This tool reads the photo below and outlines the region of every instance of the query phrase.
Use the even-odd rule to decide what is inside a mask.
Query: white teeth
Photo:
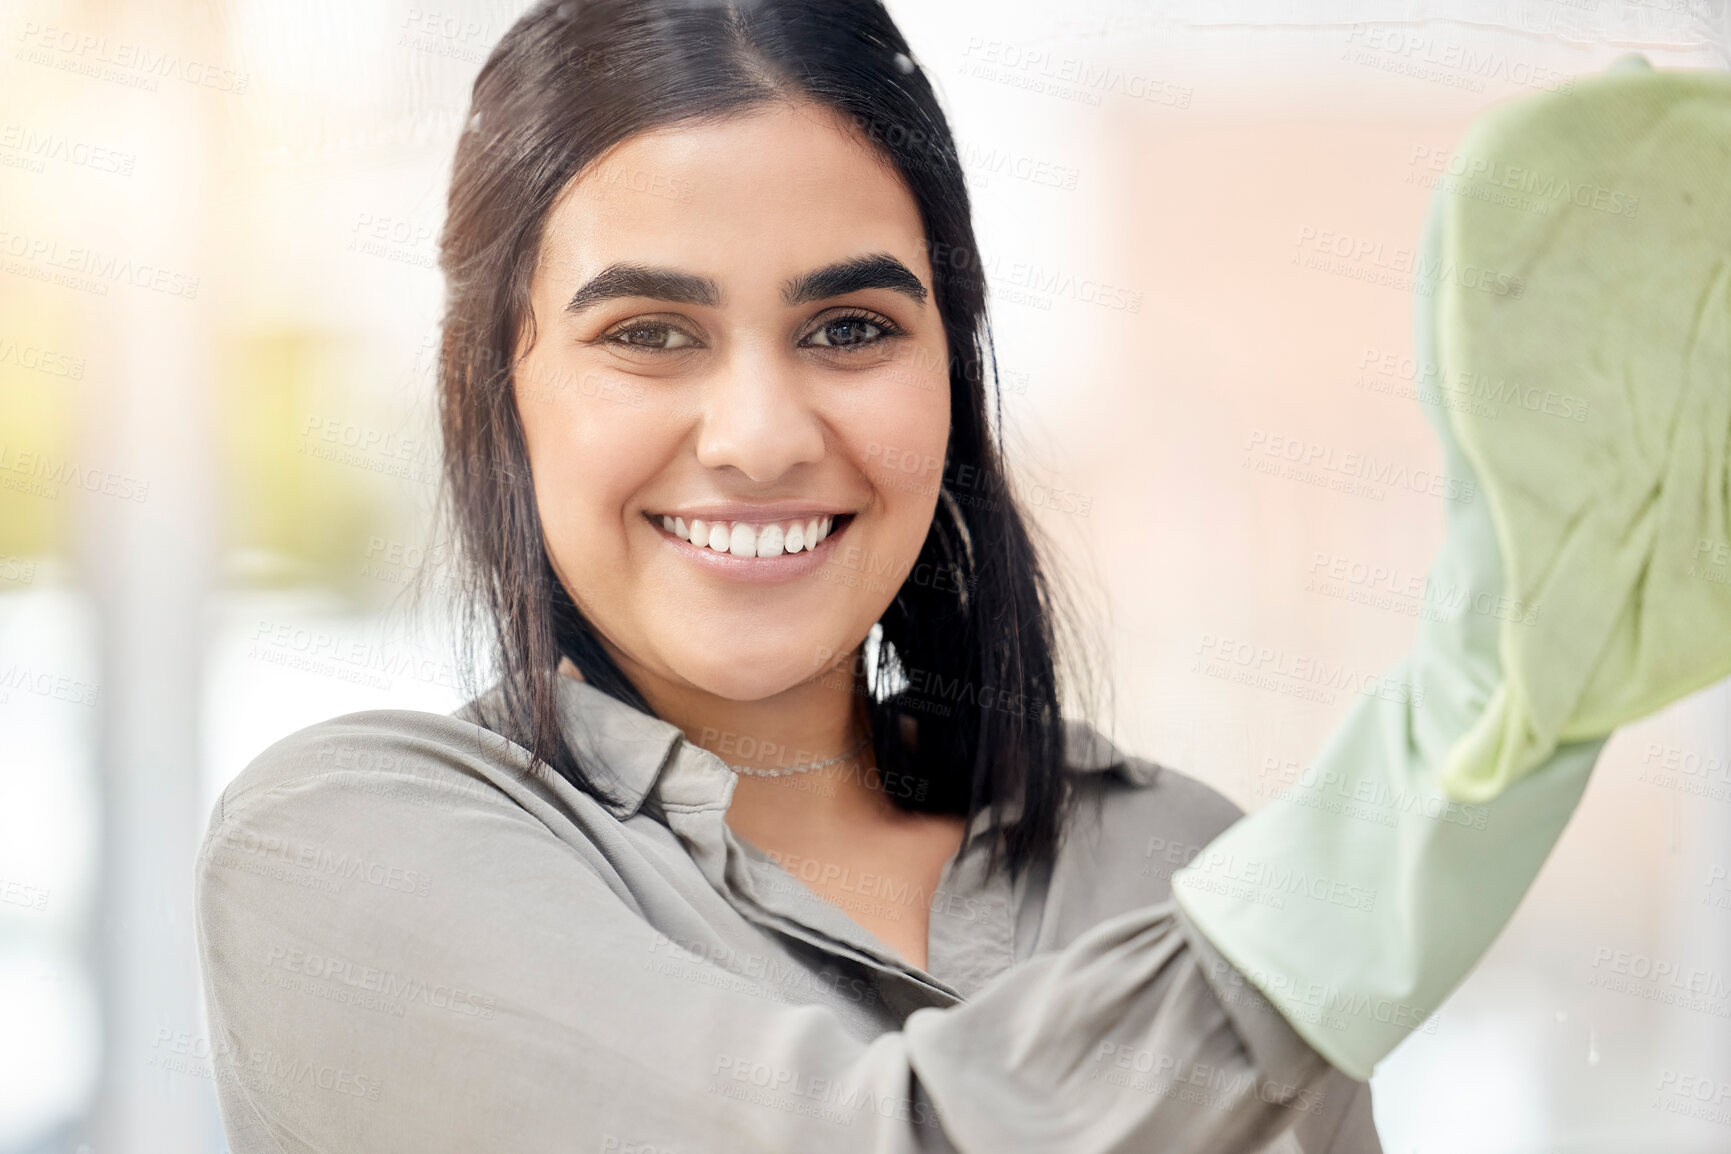
[[[756,531],[751,525],[743,523],[735,523],[732,528],[727,550],[733,555],[743,557],[756,557]]]
[[[769,558],[781,555],[784,549],[784,531],[780,525],[772,524],[764,527],[757,539],[756,548],[756,556]]]
[[[758,524],[747,522],[707,521],[697,518],[687,523],[683,517],[659,515],[660,524],[666,531],[699,547],[744,558],[759,557],[767,558],[813,550],[833,531],[835,519],[833,515],[786,523]]]

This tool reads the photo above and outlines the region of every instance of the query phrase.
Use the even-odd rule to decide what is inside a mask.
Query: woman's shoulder
[[[1066,719],[1066,758],[1068,775],[1098,815],[1097,836],[1133,847],[1149,857],[1192,856],[1244,815],[1244,811],[1222,793],[1200,779],[1164,763],[1123,751],[1086,720]]]
[[[413,802],[511,804],[510,795],[530,777],[528,753],[515,743],[486,728],[461,711],[452,714],[392,709],[351,713],[309,725],[278,740],[254,757],[222,790],[212,815],[212,826],[276,797],[358,793]]]
[[[1239,807],[1205,782],[1160,762],[1126,753],[1084,722],[1067,722],[1068,779],[1077,787],[1039,919],[1039,949],[1062,948],[1104,920],[1170,900],[1170,879],[1243,815]]]
[[[194,867],[200,917],[216,927],[275,904],[281,916],[314,917],[337,901],[358,918],[395,915],[397,900],[405,893],[457,920],[480,918],[495,903],[497,887],[554,859],[598,876],[606,869],[604,826],[618,824],[545,765],[531,769],[527,750],[462,716],[401,710],[350,713],[300,729],[263,750],[223,789],[210,814]]]

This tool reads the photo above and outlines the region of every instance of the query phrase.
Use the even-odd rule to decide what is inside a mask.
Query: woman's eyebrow
[[[717,306],[721,300],[719,286],[710,278],[673,269],[616,263],[607,267],[579,288],[566,305],[566,314],[575,314],[604,301],[621,298],[644,297],[676,303]]]
[[[604,269],[574,292],[564,311],[572,315],[611,299],[638,297],[717,308],[721,300],[720,288],[713,279],[675,269],[616,263]],[[881,253],[847,259],[797,276],[783,285],[783,302],[792,306],[831,298],[866,289],[883,288],[901,293],[922,305],[929,293],[917,276],[896,257]]]
[[[927,290],[917,276],[897,258],[886,253],[877,253],[837,262],[794,278],[783,287],[784,303],[792,305],[827,299],[866,289],[881,288],[899,292],[922,304],[928,295]]]

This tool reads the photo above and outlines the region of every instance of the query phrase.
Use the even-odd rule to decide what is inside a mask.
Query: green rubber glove
[[[1488,163],[1475,184],[1447,183],[1433,196],[1422,243],[1414,353],[1435,366],[1446,404],[1426,406],[1457,493],[1473,495],[1448,505],[1445,543],[1429,572],[1440,613],[1420,620],[1416,645],[1388,674],[1409,692],[1361,698],[1289,791],[1231,827],[1173,879],[1173,898],[1202,934],[1334,1066],[1361,1080],[1453,991],[1507,922],[1573,813],[1609,731],[1731,671],[1731,590],[1705,579],[1676,584],[1702,534],[1725,531],[1727,219],[1731,77],[1626,70],[1491,112],[1456,156]],[[1521,158],[1545,157],[1521,162],[1541,178],[1593,172],[1603,187],[1642,197],[1632,219],[1578,206],[1545,213],[1476,198]],[[1519,389],[1473,416],[1468,444],[1465,396],[1494,365]],[[1586,398],[1585,420],[1546,410],[1546,393]],[[1680,650],[1656,652],[1646,630],[1680,642]],[[1683,244],[1697,204],[1710,219]],[[1484,606],[1527,605],[1537,612],[1485,612]],[[1500,243],[1459,235],[1493,227]],[[1660,566],[1675,579],[1653,585]]]
[[[1464,175],[1443,204],[1442,262],[1520,277],[1519,292],[1477,291],[1459,274],[1438,285],[1438,351],[1464,398],[1495,395],[1499,402],[1463,404],[1451,414],[1463,450],[1479,471],[1498,531],[1508,596],[1541,609],[1535,624],[1505,621],[1500,636],[1503,679],[1484,714],[1450,754],[1442,783],[1454,798],[1483,802],[1541,764],[1559,742],[1596,737],[1731,674],[1731,155],[1731,75],[1634,69],[1590,80],[1572,92],[1507,104],[1477,121],[1457,154]]]

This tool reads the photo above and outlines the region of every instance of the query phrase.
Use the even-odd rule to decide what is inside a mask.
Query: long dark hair
[[[951,428],[938,507],[919,559],[879,623],[878,658],[865,685],[879,771],[913,787],[885,791],[905,809],[973,816],[989,808],[995,829],[987,869],[1007,863],[1012,877],[1056,848],[1071,793],[1063,779],[1064,727],[1059,708],[1054,597],[1006,475],[983,274],[957,149],[931,86],[880,0],[549,0],[526,13],[494,48],[474,84],[470,119],[457,148],[439,260],[448,289],[438,376],[447,501],[470,595],[470,625],[484,628],[503,679],[486,722],[592,796],[609,797],[561,738],[555,696],[558,660],[568,657],[589,684],[649,714],[654,712],[608,654],[550,565],[535,504],[513,388],[513,354],[532,321],[528,292],[546,217],[559,194],[588,163],[628,136],[678,122],[729,117],[773,101],[810,101],[838,112],[898,170],[919,208],[935,278],[935,299],[948,337]],[[917,721],[917,742],[903,742],[903,718]]]

